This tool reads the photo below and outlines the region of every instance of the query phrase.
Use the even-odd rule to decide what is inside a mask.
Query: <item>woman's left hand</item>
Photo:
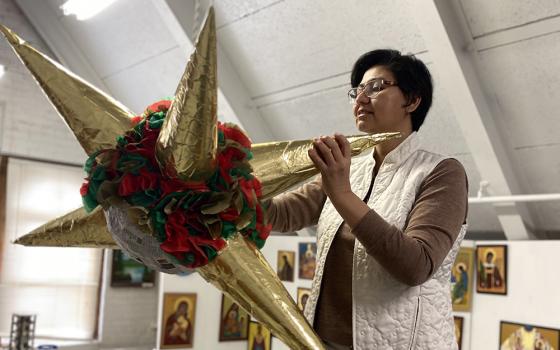
[[[313,148],[308,151],[309,156],[321,173],[323,189],[327,195],[332,200],[337,197],[352,192],[349,179],[351,159],[351,147],[346,137],[340,134],[335,134],[334,137],[324,136],[314,140],[313,144]]]

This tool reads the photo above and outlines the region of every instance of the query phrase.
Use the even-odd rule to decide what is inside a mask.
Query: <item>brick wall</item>
[[[0,80],[0,153],[71,163],[82,164],[85,159],[85,154],[67,127],[51,105],[27,70],[14,53],[2,35],[0,42],[0,64],[4,65],[6,72]],[[13,30],[35,47],[53,58],[53,56],[32,26],[17,6],[12,0],[0,0],[0,22]]]
[[[126,287],[116,288],[110,287],[111,263],[112,256],[109,251],[106,251],[104,264],[103,289],[102,293],[103,297],[101,308],[102,321],[101,328],[101,340],[100,348],[116,348],[129,347],[151,349],[155,347],[157,325],[158,289],[156,280],[156,286],[149,288],[130,288]]]

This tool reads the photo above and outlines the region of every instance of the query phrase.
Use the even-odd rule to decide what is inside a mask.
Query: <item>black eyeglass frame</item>
[[[349,99],[350,104],[355,102],[359,95],[363,92],[371,99],[375,98],[379,92],[383,91],[385,88],[393,86],[398,86],[398,83],[396,81],[392,81],[386,80],[382,78],[373,78],[365,83],[357,85],[358,87],[350,89],[347,94]],[[380,83],[376,86],[375,83]]]

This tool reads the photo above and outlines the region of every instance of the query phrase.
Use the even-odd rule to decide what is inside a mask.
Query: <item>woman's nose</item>
[[[364,91],[360,91],[362,92],[359,92],[356,98],[356,103],[359,104],[369,104],[369,103],[371,99],[366,95]]]

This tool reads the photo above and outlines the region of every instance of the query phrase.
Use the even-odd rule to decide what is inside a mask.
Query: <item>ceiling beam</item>
[[[424,0],[415,3],[414,15],[433,63],[432,69],[436,74],[439,83],[447,93],[448,98],[482,179],[489,183],[488,190],[491,195],[507,196],[519,192],[519,186],[506,148],[493,118],[493,113],[484,93],[484,88],[479,78],[477,68],[477,53],[473,50],[475,46],[464,17],[459,10],[458,0]],[[519,240],[528,239],[533,235],[527,227],[534,227],[532,218],[523,204],[505,203],[494,206],[503,231],[509,240]]]
[[[553,33],[560,32],[560,17],[552,17],[524,24],[502,30],[499,30],[473,38],[476,50],[480,52],[491,49],[542,36]]]

